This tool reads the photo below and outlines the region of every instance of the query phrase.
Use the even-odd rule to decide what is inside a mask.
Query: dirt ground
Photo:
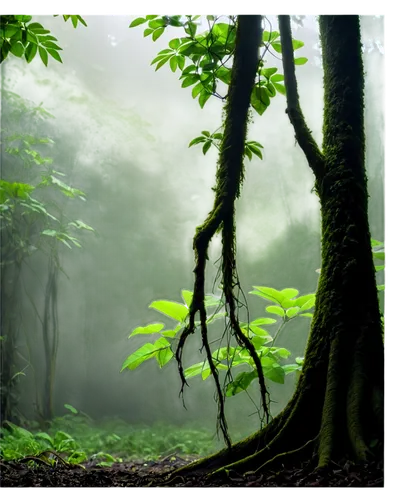
[[[263,474],[242,476],[234,473],[226,474],[216,477],[208,478],[204,475],[189,475],[184,477],[178,476],[171,481],[167,474],[192,461],[193,457],[184,457],[170,456],[158,461],[124,463],[114,464],[110,467],[100,467],[90,463],[83,464],[85,468],[77,466],[72,467],[61,463],[54,466],[50,466],[40,463],[33,467],[27,463],[0,461],[0,487],[7,487],[383,487],[383,463],[370,463],[362,465],[356,465],[346,462],[339,464],[333,464],[326,472],[316,472],[312,464],[301,464],[296,468],[274,470]]]

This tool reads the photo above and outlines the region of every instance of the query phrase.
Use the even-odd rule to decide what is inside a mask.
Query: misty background
[[[181,289],[193,289],[193,265],[192,240],[195,229],[212,209],[217,152],[214,147],[204,156],[199,146],[188,148],[189,142],[204,130],[215,131],[222,123],[222,103],[213,97],[202,111],[191,95],[191,88],[182,89],[178,73],[171,73],[168,64],[156,72],[150,62],[172,39],[181,36],[181,29],[169,27],[156,42],[143,37],[143,26],[128,28],[134,16],[84,16],[89,27],[74,28],[60,17],[38,16],[32,20],[40,22],[55,35],[62,50],[63,65],[51,59],[46,69],[38,56],[30,64],[11,56],[1,66],[3,87],[42,106],[54,116],[41,124],[41,132],[55,141],[47,155],[54,157],[54,168],[65,173],[67,183],[85,192],[87,202],[65,199],[63,208],[70,218],[83,220],[97,231],[80,236],[83,248],[62,248],[58,306],[60,337],[56,371],[55,412],[63,415],[65,402],[95,418],[118,417],[133,423],[200,423],[214,430],[216,409],[212,379],[191,378],[185,392],[186,411],[179,396],[180,382],[175,360],[161,370],[154,359],[144,363],[136,370],[120,372],[123,361],[142,344],[156,340],[157,336],[128,336],[135,327],[153,322],[169,324],[169,320],[147,306],[154,300],[167,299],[181,301]],[[286,101],[279,93],[261,118],[254,112],[247,139],[263,143],[263,159],[245,160],[246,176],[241,198],[237,204],[237,263],[242,288],[247,296],[250,318],[265,316],[266,301],[248,294],[252,286],[294,287],[304,294],[316,291],[320,261],[319,203],[313,190],[313,177],[285,113]],[[383,17],[362,16],[362,34],[364,46],[367,159],[370,199],[369,213],[372,238],[384,241],[384,211]],[[296,67],[301,105],[308,124],[320,145],[322,137],[323,87],[317,23],[314,17],[304,17],[301,24],[293,22],[293,37],[306,43],[296,54],[309,58],[308,64]],[[43,351],[39,322],[28,299],[23,301],[18,347],[23,351],[28,336],[32,345],[31,363],[20,383],[20,405],[26,415],[34,418],[35,384],[40,386]],[[228,421],[232,428],[245,434],[258,427],[258,415],[245,392],[227,400]],[[291,360],[303,355],[310,323],[309,318],[297,318],[284,329],[277,344],[292,351]],[[24,284],[41,311],[45,284],[39,277],[47,265],[41,256],[33,256],[30,267],[23,268]],[[290,374],[283,385],[267,382],[273,400],[272,411],[275,415],[291,397],[296,377]],[[221,245],[216,237],[209,252],[207,292],[213,291]],[[185,367],[205,359],[198,336],[190,338],[184,358]],[[281,68],[281,61],[270,55],[265,66]],[[222,321],[212,326],[216,336],[223,327]],[[250,392],[257,399],[256,383]],[[268,17],[276,29],[276,17]]]

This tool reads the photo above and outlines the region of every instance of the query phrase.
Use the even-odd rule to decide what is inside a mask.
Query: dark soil
[[[155,487],[159,486],[174,487],[327,487],[383,487],[383,463],[372,463],[357,465],[347,462],[340,464],[333,463],[327,471],[316,471],[311,464],[301,464],[296,468],[275,470],[263,474],[243,476],[234,473],[208,478],[204,475],[177,476],[172,480],[168,478],[168,473],[191,462],[193,457],[182,458],[174,456],[170,456],[158,461],[122,463],[105,468],[89,463],[85,463],[85,468],[77,466],[70,466],[60,463],[53,467],[39,462],[37,466],[28,463],[0,461],[0,487]]]

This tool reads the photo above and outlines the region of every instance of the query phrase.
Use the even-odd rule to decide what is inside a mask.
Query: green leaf
[[[173,53],[173,51],[168,49],[165,51],[161,51],[164,53],[160,53],[151,61],[151,65],[152,65],[159,61],[165,59],[168,55],[168,57],[172,57]]]
[[[204,303],[206,308],[208,307],[219,306],[221,303],[222,298],[223,297],[219,296],[209,294],[205,296],[205,299]]]
[[[164,33],[165,29],[166,28],[159,28],[153,31],[152,37],[153,41],[155,41]]]
[[[373,257],[374,259],[383,260],[384,262],[385,258],[385,252],[379,251],[375,252],[373,252]]]
[[[20,27],[18,26],[9,24],[9,25],[6,26],[4,34],[4,38],[10,38],[16,34],[20,29]]]
[[[146,15],[146,20],[152,20],[158,18],[156,17],[160,17],[157,15]]]
[[[46,49],[50,48],[56,50],[61,50],[63,49],[56,44],[54,42],[45,40],[46,41],[41,41],[41,43]]]
[[[379,246],[383,246],[384,244],[383,242],[373,239],[371,239],[371,245],[372,247]]]
[[[284,75],[280,74],[276,74],[272,76],[270,80],[274,83],[277,82],[284,81]]]
[[[170,48],[175,50],[178,49],[181,44],[181,42],[179,38],[174,38],[176,39],[172,39],[169,43],[169,46]]]
[[[266,89],[266,88],[258,85],[254,87],[251,96],[251,104],[258,114],[262,115],[270,104],[270,98]]]
[[[286,96],[286,90],[285,86],[274,82],[274,85],[277,91],[281,94],[285,96]]]
[[[276,94],[276,90],[273,84],[272,83],[268,83],[265,88],[267,89],[268,94],[270,97],[274,97]]]
[[[61,63],[62,63],[62,60],[59,54],[56,50],[51,49],[47,49],[47,52],[56,60]]]
[[[234,380],[227,385],[225,390],[226,392],[226,396],[229,397],[233,396],[247,389],[251,383],[257,376],[257,372],[254,370],[250,372],[242,372],[237,375]]]
[[[178,324],[176,328],[173,330],[164,330],[160,332],[161,335],[165,337],[172,338],[176,336],[176,334],[184,327],[180,324]]]
[[[299,292],[297,289],[291,288],[285,288],[280,291],[281,294],[288,299],[292,299],[293,298],[299,294]]]
[[[184,69],[185,61],[185,57],[181,55],[176,55],[178,66],[181,71]]]
[[[203,146],[202,151],[204,155],[205,155],[210,148],[212,144],[212,142],[213,141],[209,140],[208,141],[207,140]]]
[[[54,447],[54,442],[50,435],[45,432],[39,432],[35,434],[35,439],[42,439],[46,441],[50,444],[51,447]],[[71,406],[69,405],[63,405],[66,406]],[[75,409],[76,413],[78,412]]]
[[[199,96],[199,103],[201,108],[203,109],[205,104],[210,97],[211,97],[211,93],[206,89],[203,89]]]
[[[285,376],[285,372],[283,368],[277,363],[275,363],[270,367],[264,369],[263,367],[263,372],[266,378],[270,379],[272,381],[280,384],[284,384]]]
[[[140,326],[134,329],[129,336],[129,338],[138,334],[151,334],[158,333],[163,329],[165,325],[161,323],[154,323],[144,326]]]
[[[17,57],[21,57],[24,53],[24,47],[20,41],[11,44],[10,52]]]
[[[143,36],[146,37],[153,33],[154,31],[154,29],[150,28],[146,28],[144,31]]]
[[[182,83],[182,88],[185,88],[190,86],[199,81],[199,77],[200,78],[198,74],[191,74],[185,78]]]
[[[297,65],[303,65],[307,63],[308,59],[305,57],[302,57],[298,58],[294,58],[294,64]]]
[[[285,310],[278,306],[268,306],[266,309],[266,311],[272,314],[275,314],[280,316],[283,317],[285,316]]]
[[[312,308],[313,307],[314,307],[316,299],[315,295],[314,293],[314,297],[312,297],[306,302],[301,306],[300,311],[302,311],[302,312]]]
[[[269,287],[253,286],[256,290],[249,292],[251,294],[257,295],[267,300],[269,300],[278,304],[281,304],[283,300],[287,298],[279,291],[273,288]]]
[[[188,290],[182,290],[181,292],[181,296],[189,309],[192,302],[193,296],[193,292]]]
[[[272,32],[266,31],[263,32],[263,36],[262,38],[263,42],[273,42],[275,39],[279,37],[279,32],[275,31]]]
[[[164,19],[160,18],[161,19],[152,19],[148,24],[150,28],[156,29],[165,28],[165,23]]]
[[[141,364],[148,359],[155,356],[158,350],[152,345],[154,344],[146,343],[136,351],[129,356],[124,362],[121,369],[121,373],[125,369],[133,370],[137,368]]]
[[[301,296],[296,299],[295,300],[293,305],[301,307],[305,304],[311,300],[313,300],[315,301],[316,294],[314,293],[310,294],[308,294]]]
[[[251,320],[250,326],[258,326],[263,325],[276,323],[276,320],[271,318],[258,318],[252,321]]]
[[[159,61],[155,69],[155,71],[156,71],[162,67],[172,56],[172,54],[168,55],[167,54],[164,58]]]
[[[297,314],[300,310],[300,308],[298,307],[292,307],[286,310],[286,314],[288,318],[292,318],[297,315]]]
[[[215,76],[224,83],[228,85],[230,84],[231,80],[231,69],[223,66],[222,66],[216,71]]]
[[[301,367],[297,364],[286,364],[288,365],[283,365],[282,368],[284,370],[285,374],[288,374],[297,371],[301,371]]]
[[[200,374],[203,370],[203,367],[209,367],[209,366],[208,362],[201,362],[193,365],[187,368],[184,372],[185,378],[190,378]]]
[[[286,348],[272,347],[270,350],[270,352],[274,355],[278,356],[280,358],[287,359],[291,354],[291,352],[287,349]]]
[[[303,314],[299,314],[299,316],[308,317],[312,318],[313,316],[313,314],[311,313],[301,313]]]
[[[170,67],[173,73],[174,72],[175,72],[177,68],[178,61],[177,60],[177,56],[172,56],[169,61],[170,63]]]
[[[132,28],[140,25],[146,22],[147,21],[146,19],[142,17],[137,17],[139,18],[136,18],[130,23],[129,28]]]
[[[268,79],[274,74],[278,71],[278,69],[274,67],[272,68],[266,68],[261,70],[260,73],[263,76]]]
[[[378,291],[383,291],[385,290],[385,286],[383,283],[382,285],[378,285],[377,288]]]
[[[277,42],[273,42],[272,44],[271,42],[272,47],[274,48],[276,52],[281,53],[282,53],[281,43]]]
[[[204,142],[207,140],[204,136],[199,136],[195,138],[190,142],[188,147],[190,147],[197,144]]]
[[[43,47],[39,46],[39,54],[42,61],[45,66],[47,67],[48,63],[48,56],[47,52]]]
[[[156,354],[156,358],[158,363],[160,367],[161,368],[170,361],[173,357],[173,353],[170,347],[170,343],[164,338],[162,337],[156,341],[154,345],[154,347],[158,348],[159,350]]]
[[[70,411],[74,414],[78,414],[78,410],[74,407],[73,406],[68,404],[64,404],[64,407]]]
[[[297,50],[304,46],[304,42],[294,39],[292,41],[293,50]]]
[[[377,272],[382,270],[386,267],[383,265],[378,265],[376,266],[375,267],[375,271]]]
[[[174,319],[180,322],[184,322],[188,314],[188,308],[184,305],[180,303],[174,301],[162,300],[158,300],[160,301],[155,301],[150,304],[149,308],[152,308],[160,312],[165,315]]]
[[[203,82],[198,82],[192,90],[192,98],[195,99],[199,93],[203,90],[204,86]]]

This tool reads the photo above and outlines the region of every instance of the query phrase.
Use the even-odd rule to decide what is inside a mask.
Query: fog
[[[52,138],[55,144],[45,154],[54,158],[54,168],[67,174],[63,181],[85,192],[86,201],[64,198],[62,207],[70,220],[80,219],[96,230],[79,235],[83,248],[60,248],[62,273],[59,278],[58,303],[60,339],[55,382],[55,413],[63,414],[65,402],[98,419],[116,416],[135,423],[162,421],[168,423],[199,422],[214,429],[216,412],[212,379],[191,378],[185,392],[186,410],[179,397],[180,381],[174,359],[161,370],[154,359],[142,364],[136,371],[120,371],[124,359],[141,345],[154,340],[144,334],[127,339],[134,327],[160,321],[168,324],[169,320],[147,306],[155,299],[181,300],[181,289],[193,289],[193,265],[192,240],[196,226],[202,222],[212,207],[217,153],[213,148],[204,156],[199,146],[188,148],[189,142],[204,130],[215,131],[222,123],[222,104],[216,97],[209,100],[203,110],[191,96],[191,88],[182,89],[177,73],[172,73],[167,64],[156,72],[149,62],[181,32],[170,26],[156,42],[143,37],[143,26],[128,28],[134,16],[85,16],[88,27],[74,28],[59,17],[40,16],[35,18],[55,35],[62,50],[63,65],[51,59],[46,69],[38,56],[30,63],[10,56],[1,66],[3,87],[41,106],[54,116],[39,125],[41,133]],[[262,117],[253,112],[248,138],[263,143],[263,159],[245,160],[246,178],[237,209],[237,264],[242,288],[247,296],[250,318],[264,315],[266,302],[248,294],[253,284],[277,288],[294,287],[304,294],[316,291],[320,261],[319,204],[313,189],[313,175],[297,142],[285,111],[285,98],[278,94]],[[383,206],[383,18],[369,17],[362,19],[366,81],[367,164],[370,195],[370,222],[372,238],[384,241]],[[317,142],[321,145],[323,104],[322,72],[316,19],[308,17],[293,25],[293,36],[306,44],[298,53],[310,61],[296,69],[302,109]],[[41,326],[29,299],[23,298],[18,347],[31,362],[20,384],[20,406],[24,413],[34,418],[35,392],[42,389],[43,348]],[[228,422],[244,435],[258,426],[258,416],[246,393],[228,399]],[[24,285],[40,311],[43,307],[46,261],[38,253],[23,270]],[[310,322],[306,317],[289,323],[278,343],[292,351],[291,359],[303,355]],[[295,376],[288,376],[284,385],[269,382],[275,414],[284,406],[293,391]],[[207,291],[211,293],[218,268],[220,241],[214,238],[208,263]],[[184,359],[185,367],[204,359],[199,338],[191,338]],[[280,68],[282,63],[271,56],[266,65]],[[26,349],[26,338],[30,338],[31,352]],[[212,325],[216,336],[221,325]]]

